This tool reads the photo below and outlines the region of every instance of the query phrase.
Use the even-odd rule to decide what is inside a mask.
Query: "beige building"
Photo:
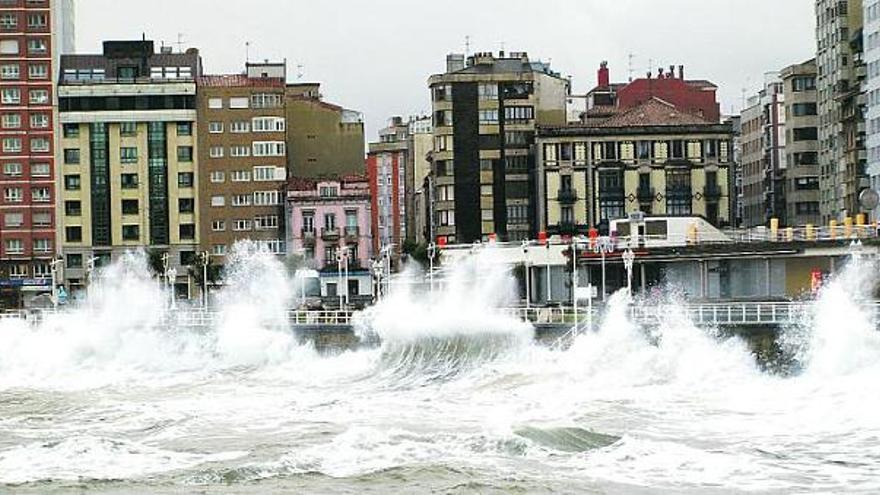
[[[613,220],[625,218],[631,213],[640,211],[655,216],[702,216],[715,225],[724,226],[729,223],[729,173],[732,160],[730,125],[708,122],[695,115],[679,111],[670,104],[656,98],[603,120],[564,126],[539,128],[537,143],[539,173],[542,177],[541,229],[553,234],[584,234],[592,225],[601,228]]]
[[[285,105],[288,125],[287,142],[290,151],[288,163],[292,176],[308,178],[331,177],[365,173],[365,139],[362,113],[323,101],[318,83],[287,85]]]
[[[202,70],[198,50],[191,49],[185,53],[155,52],[152,41],[104,42],[103,55],[65,55],[61,57],[61,80],[59,86],[59,118],[62,131],[58,148],[59,242],[65,261],[64,280],[74,292],[85,285],[90,267],[103,264],[126,251],[147,248],[169,255],[169,267],[177,270],[176,289],[181,297],[193,293],[188,272],[198,247],[198,191],[196,127],[196,79]]]
[[[785,109],[785,195],[784,199],[786,224],[790,226],[817,225],[821,220],[819,213],[820,183],[819,175],[818,152],[819,147],[817,131],[818,122],[815,59],[784,68],[780,73],[782,79]]]
[[[199,160],[200,166],[199,190],[201,201],[199,205],[201,250],[210,252],[216,262],[222,264],[227,253],[237,240],[256,240],[275,254],[284,254],[283,217],[283,187],[287,178],[286,118],[284,104],[285,64],[248,64],[246,73],[234,75],[209,75],[198,79]]]

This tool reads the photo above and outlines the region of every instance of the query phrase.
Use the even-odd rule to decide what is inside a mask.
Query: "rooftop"
[[[281,78],[252,78],[242,74],[231,74],[227,75],[206,75],[198,78],[196,83],[200,86],[215,87],[268,87],[285,88],[285,81]]]

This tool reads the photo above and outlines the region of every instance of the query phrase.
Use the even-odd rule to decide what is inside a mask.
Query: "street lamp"
[[[547,298],[546,302],[549,304],[552,298],[551,293],[551,274],[550,243],[549,239],[545,242],[546,266],[546,281],[547,287],[546,294]]]
[[[51,294],[51,300],[54,308],[57,312],[59,302],[58,300],[57,283],[57,279],[58,265],[64,261],[59,257],[50,262],[51,280],[52,285]]]
[[[523,260],[524,270],[525,288],[526,310],[530,309],[530,279],[528,259],[528,255],[529,241],[523,239],[522,244]]]
[[[375,295],[377,303],[381,301],[382,291],[382,268],[383,264],[381,260],[377,259],[372,262],[372,269],[375,282]]]
[[[429,261],[429,272],[428,276],[429,282],[429,290],[431,294],[433,294],[434,288],[433,278],[434,264],[434,258],[436,254],[437,248],[435,242],[430,242],[427,247],[427,253]]]
[[[208,251],[201,251],[199,255],[203,273],[203,292],[202,296],[203,302],[203,307],[204,311],[208,311],[208,282],[207,271],[210,260],[210,255]]]
[[[95,269],[98,258],[92,255],[86,262],[87,293],[86,295],[90,308],[92,305],[92,279],[93,273]]]
[[[348,303],[348,261],[349,257],[347,245],[337,251],[338,278],[337,279],[342,291],[338,293],[340,309],[344,309]],[[344,272],[344,279],[343,276],[343,270]]]
[[[627,292],[629,297],[632,297],[632,273],[635,255],[631,249],[627,247],[627,250],[623,253],[622,257],[627,274]]]

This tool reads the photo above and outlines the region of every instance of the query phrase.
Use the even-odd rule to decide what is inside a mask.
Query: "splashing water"
[[[516,302],[514,279],[488,249],[452,267],[434,292],[403,283],[381,303],[356,316],[355,333],[379,345],[327,354],[301,343],[287,325],[286,311],[296,303],[290,280],[278,258],[242,243],[231,253],[225,286],[216,299],[214,323],[205,329],[174,325],[166,310],[167,295],[149,274],[144,254],[130,253],[99,273],[86,304],[32,326],[12,321],[0,322],[0,491],[14,489],[43,493],[66,490],[175,492],[228,489],[240,493],[364,491],[397,492],[436,489],[455,492],[630,491],[644,486],[661,490],[880,491],[880,415],[880,336],[865,303],[873,296],[875,266],[868,261],[851,262],[821,293],[802,324],[779,337],[800,363],[799,372],[781,376],[763,371],[744,341],[692,325],[678,300],[647,301],[664,317],[655,328],[642,328],[628,320],[628,297],[614,294],[596,330],[581,334],[565,350],[535,344],[533,328],[499,310]]]

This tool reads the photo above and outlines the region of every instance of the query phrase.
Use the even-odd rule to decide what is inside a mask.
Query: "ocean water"
[[[0,324],[0,493],[582,493],[879,492],[880,481],[880,333],[859,304],[874,290],[876,267],[866,261],[855,262],[826,287],[803,322],[786,330],[780,340],[794,365],[785,373],[765,371],[744,342],[690,324],[675,301],[663,300],[665,319],[658,328],[642,329],[627,320],[627,297],[616,294],[597,330],[578,336],[567,347],[535,344],[532,327],[494,312],[514,300],[514,279],[485,251],[454,268],[446,286],[431,299],[404,289],[357,317],[356,332],[382,343],[354,351],[320,352],[296,339],[286,328],[285,311],[298,293],[275,259],[242,245],[235,253],[229,283],[220,297],[217,322],[212,328],[172,328],[162,323],[167,297],[148,274],[145,257],[133,254],[102,271],[86,305],[49,318],[37,327],[9,321]]]

